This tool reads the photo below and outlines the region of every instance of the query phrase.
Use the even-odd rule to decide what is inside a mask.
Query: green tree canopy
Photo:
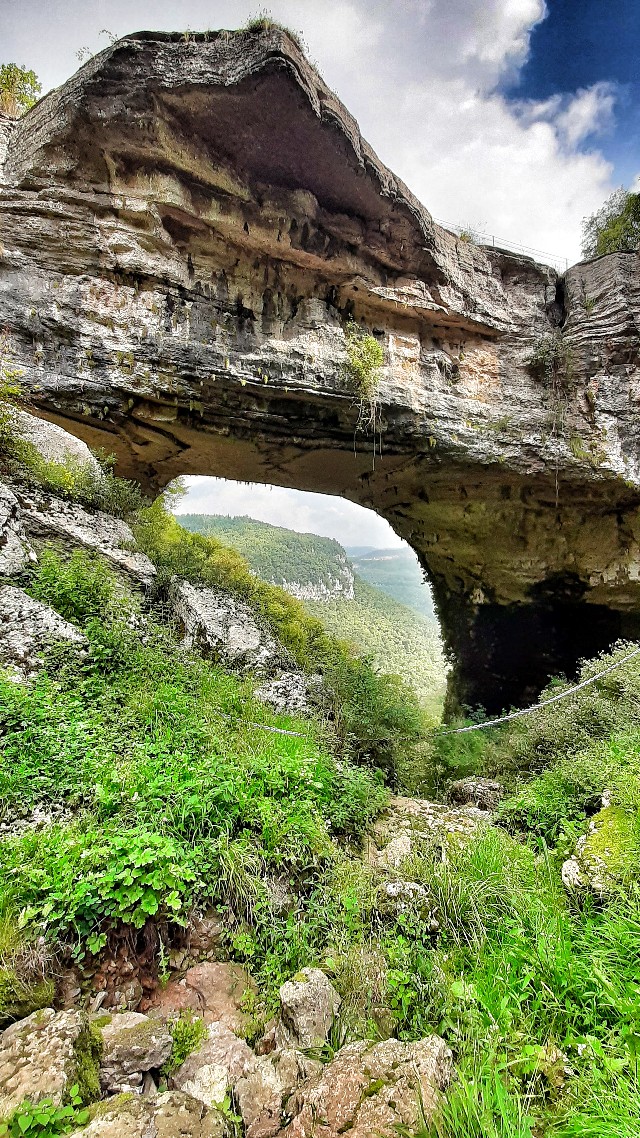
[[[35,102],[41,90],[41,85],[34,71],[28,70],[13,63],[0,64],[0,111],[12,116],[16,116],[31,107]]]
[[[619,187],[591,217],[583,218],[582,233],[582,254],[585,259],[617,251],[633,251],[640,248],[640,193],[634,193]]]

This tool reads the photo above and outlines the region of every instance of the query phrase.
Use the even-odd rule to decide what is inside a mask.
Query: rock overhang
[[[379,510],[416,549],[433,579],[450,646],[465,663],[472,700],[493,683],[498,701],[537,686],[553,668],[572,666],[571,634],[562,615],[569,603],[594,624],[593,649],[632,626],[638,606],[638,397],[638,258],[619,255],[570,270],[565,279],[526,258],[462,242],[439,225],[363,141],[353,119],[282,29],[190,36],[139,32],[107,48],[6,132],[8,156],[0,189],[0,307],[14,359],[44,414],[118,455],[122,472],[159,487],[179,473],[209,473],[337,493]],[[379,386],[381,450],[373,462],[373,439],[358,431],[359,399],[346,377],[345,318],[360,319],[385,348]],[[561,336],[574,355],[574,382],[561,400],[527,368],[527,358],[542,339]],[[520,610],[536,624],[538,663],[511,688],[494,656],[507,636],[516,637]]]

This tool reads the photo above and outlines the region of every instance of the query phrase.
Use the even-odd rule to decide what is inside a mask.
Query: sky
[[[272,0],[264,10],[256,0],[9,0],[0,0],[0,61],[13,61],[35,69],[45,89],[62,83],[80,65],[76,52],[106,47],[109,37],[145,28],[179,30],[236,27],[263,10],[300,32],[323,76],[358,120],[365,138],[438,219],[541,250],[558,259],[579,260],[580,224],[620,183],[631,187],[640,176],[640,0],[435,0]]]
[[[192,513],[223,514],[229,516],[247,516],[304,533],[312,533],[336,539],[344,546],[371,546],[375,548],[398,548],[404,544],[385,520],[372,511],[338,497],[305,492],[279,487],[229,481],[224,479],[192,476],[181,480],[187,488],[187,493],[173,508],[177,514]]]
[[[265,7],[251,0],[0,0],[0,59],[34,68],[46,89],[61,83],[79,67],[78,52],[100,50],[112,37],[143,29],[191,30],[240,26],[251,16],[266,13],[301,33],[312,61],[359,122],[363,134],[385,162],[406,182],[438,220],[537,250],[562,267],[579,259],[581,223],[620,185],[640,189],[640,0],[273,0]],[[263,499],[255,489],[232,487],[227,491],[238,512],[274,521],[295,519],[294,528],[316,528],[336,514],[335,499],[323,510],[290,491],[274,490]],[[254,512],[272,509],[279,500],[288,512],[277,517]],[[210,501],[222,502],[220,485],[211,488]],[[204,502],[202,479],[192,491]]]

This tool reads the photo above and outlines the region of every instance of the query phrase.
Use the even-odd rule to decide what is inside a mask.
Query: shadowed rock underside
[[[529,259],[464,242],[440,227],[362,140],[355,122],[284,31],[269,30],[184,36],[142,32],[108,47],[18,121],[0,122],[0,267],[0,321],[12,367],[20,368],[37,412],[118,456],[119,472],[158,489],[180,474],[216,475],[338,494],[379,511],[416,550],[433,584],[444,635],[454,661],[450,699],[494,709],[531,698],[548,677],[623,635],[639,636],[640,554],[638,440],[640,290],[637,254],[615,254],[570,269],[565,279]],[[355,317],[383,347],[375,430],[363,428],[363,406],[349,373],[345,323]],[[546,349],[547,370],[526,363]]]

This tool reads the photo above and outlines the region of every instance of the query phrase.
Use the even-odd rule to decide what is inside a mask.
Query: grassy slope
[[[411,685],[430,714],[437,719],[441,713],[445,682],[445,668],[437,621],[398,601],[397,596],[406,593],[424,608],[424,586],[414,558],[402,556],[391,563],[365,560],[365,569],[380,577],[381,588],[377,588],[361,578],[356,579],[356,598],[352,601],[340,597],[319,601],[305,601],[304,606],[331,634],[351,642],[358,652],[367,654],[381,671],[399,675]],[[270,582],[329,583],[340,575],[347,556],[337,541],[310,534],[301,534],[247,518],[230,518],[212,515],[179,515],[176,520],[189,531],[213,536],[234,548],[245,557],[257,575]]]
[[[437,719],[441,715],[445,686],[445,666],[437,624],[422,617],[415,612],[357,576],[355,584],[355,599],[351,601],[340,598],[319,602],[305,601],[305,608],[322,623],[328,631],[353,643],[359,651],[369,655],[380,669],[397,674],[410,683],[430,713]]]
[[[318,963],[330,972],[344,999],[339,1036],[377,1036],[380,1004],[391,1014],[395,1034],[410,1040],[438,1030],[453,1047],[460,1076],[430,1134],[445,1138],[626,1138],[640,1134],[640,884],[640,668],[634,660],[568,700],[508,728],[441,740],[437,757],[444,775],[467,769],[507,775],[514,791],[501,808],[502,828],[493,828],[466,849],[424,845],[392,875],[423,884],[422,898],[391,913],[379,895],[387,872],[372,869],[350,853],[347,840],[360,834],[385,797],[378,777],[349,761],[348,730],[340,744],[321,722],[274,719],[252,699],[251,687],[179,648],[169,628],[148,623],[142,636],[124,618],[122,597],[108,570],[80,553],[67,565],[49,553],[32,572],[28,588],[85,628],[91,646],[84,658],[65,650],[53,654],[40,678],[27,688],[0,678],[0,799],[8,816],[38,805],[64,804],[73,818],[0,841],[0,916],[25,930],[75,947],[78,956],[100,945],[114,920],[180,919],[191,906],[219,902],[231,907],[227,944],[232,957],[247,960],[261,982],[267,1015],[279,983],[303,964]],[[204,580],[233,582],[310,665],[328,645],[295,605],[255,582],[229,551],[183,538],[152,510],[143,535],[165,576],[179,569]],[[621,874],[602,903],[571,900],[560,885],[560,864],[588,823],[605,786],[626,822]],[[273,913],[268,880],[275,875],[285,879],[292,895],[288,910]],[[296,727],[302,739],[259,732],[260,721]],[[5,950],[0,942],[0,998],[11,984]],[[594,674],[606,661],[589,661],[582,677]]]

